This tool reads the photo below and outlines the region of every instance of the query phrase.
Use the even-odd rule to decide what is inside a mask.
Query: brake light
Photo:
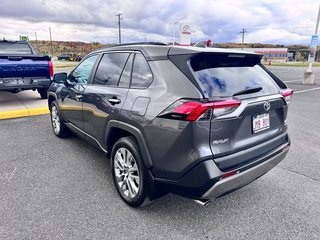
[[[174,108],[172,110],[168,110],[159,115],[162,117],[165,117],[174,119],[178,119],[190,121],[195,121],[199,119],[209,119],[211,116],[211,112],[215,116],[220,116],[232,112],[242,103],[238,100],[230,99],[228,100],[220,101],[204,103],[192,101],[184,102],[177,102],[180,104],[174,104]]]
[[[283,96],[287,103],[288,105],[290,102],[294,91],[293,90],[288,88],[289,89],[284,89],[280,91],[280,94]]]
[[[49,76],[52,77],[53,77],[54,73],[54,70],[52,61],[50,61],[48,62],[49,70]]]

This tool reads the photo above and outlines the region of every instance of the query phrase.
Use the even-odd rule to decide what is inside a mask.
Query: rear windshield
[[[0,42],[0,54],[13,54],[24,55],[28,55],[32,54],[32,53],[31,49],[27,43],[15,42]]]
[[[221,97],[228,97],[245,90],[262,87],[262,90],[256,93],[252,93],[260,96],[273,94],[277,93],[279,88],[273,80],[259,65],[260,61],[260,57],[256,55],[226,54],[202,54],[191,59],[190,64],[195,74],[197,80],[202,89],[204,94],[210,98]]]

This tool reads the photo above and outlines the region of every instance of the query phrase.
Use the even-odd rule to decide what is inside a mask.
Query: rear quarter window
[[[132,73],[132,79],[131,88],[143,89],[148,87],[151,83],[153,79],[153,76],[149,66],[146,60],[142,54],[138,53],[135,57]]]

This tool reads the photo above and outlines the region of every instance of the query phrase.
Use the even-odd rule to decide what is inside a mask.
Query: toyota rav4
[[[121,198],[132,207],[138,207],[169,192],[197,200],[204,203],[212,197],[218,197],[246,185],[263,175],[284,159],[289,149],[290,142],[287,129],[287,117],[288,105],[293,92],[284,83],[261,64],[261,55],[239,51],[222,49],[170,46],[158,43],[120,45],[101,49],[87,55],[69,75],[62,73],[55,74],[53,82],[48,93],[48,100],[53,130],[58,137],[66,137],[72,132],[92,143],[106,153],[111,163],[111,170],[115,186]]]

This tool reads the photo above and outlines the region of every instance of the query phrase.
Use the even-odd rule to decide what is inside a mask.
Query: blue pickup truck
[[[49,56],[45,55],[37,55],[35,51],[29,43],[25,41],[10,41],[2,40],[0,43],[0,91],[9,91],[15,93],[25,90],[37,90],[39,93],[42,99],[47,98],[47,91],[51,83],[51,80],[53,76],[53,65]]]

